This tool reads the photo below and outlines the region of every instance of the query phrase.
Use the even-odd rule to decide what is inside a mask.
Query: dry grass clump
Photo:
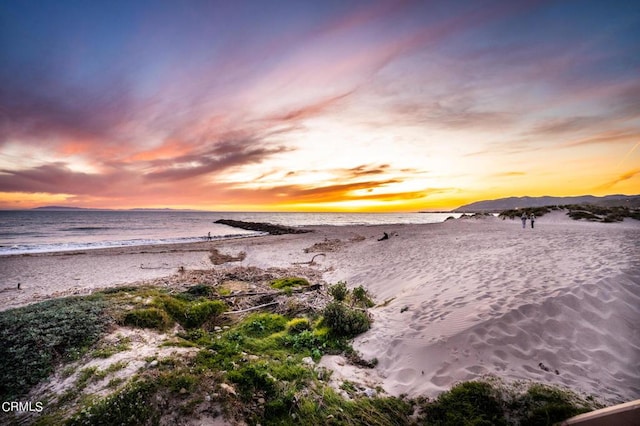
[[[304,250],[305,253],[322,252],[332,252],[337,251],[341,248],[343,244],[340,239],[329,239],[325,238],[325,240],[321,242],[313,244],[312,246],[305,249]]]

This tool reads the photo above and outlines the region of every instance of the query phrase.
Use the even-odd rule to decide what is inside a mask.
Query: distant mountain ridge
[[[85,208],[79,207],[59,206],[40,206],[42,207],[38,207],[31,209],[34,210],[38,210],[59,211],[67,211],[86,210],[107,210],[109,209],[105,209]]]
[[[552,205],[585,204],[590,204],[610,207],[615,206],[624,206],[632,208],[640,208],[640,195],[625,195],[620,194],[600,197],[590,195],[567,197],[554,197],[550,196],[534,197],[511,197],[492,200],[485,200],[467,204],[457,208],[452,212],[473,212],[496,211],[529,207],[540,207]]]
[[[199,212],[199,210],[187,209],[158,208],[142,208],[120,209],[96,208],[90,208],[67,206],[42,206],[31,209],[33,210],[52,211],[121,211],[154,212]]]

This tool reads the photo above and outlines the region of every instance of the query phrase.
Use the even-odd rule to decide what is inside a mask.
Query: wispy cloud
[[[459,99],[452,102],[437,102],[423,104],[409,103],[400,104],[393,107],[394,115],[396,119],[393,123],[403,122],[411,124],[427,124],[432,126],[450,129],[494,129],[498,126],[502,128],[508,127],[516,122],[516,117],[511,113],[499,111],[490,111],[478,109],[478,106],[473,104],[470,99],[464,100]]]
[[[576,116],[574,117],[557,118],[538,123],[529,131],[529,135],[542,136],[557,135],[582,131],[596,127],[607,119],[603,117]]]
[[[106,194],[112,192],[112,188],[118,188],[121,183],[125,182],[133,188],[136,186],[136,180],[134,176],[127,176],[123,173],[98,175],[72,171],[66,164],[61,162],[41,166],[26,170],[0,170],[0,188],[4,191],[12,192],[41,193],[92,194],[99,193]]]
[[[492,174],[492,176],[499,177],[509,177],[524,176],[528,174],[524,172],[513,171],[509,171],[511,172],[505,172]]]
[[[327,185],[312,187],[304,185],[281,185],[263,189],[262,196],[267,196],[275,204],[289,204],[293,205],[297,203],[322,205],[324,203],[330,203],[350,201],[365,201],[386,202],[403,200],[408,201],[424,198],[444,190],[427,188],[419,191],[390,191],[388,187],[403,182],[397,179],[388,179],[388,180],[356,182],[352,183]]]
[[[61,139],[86,140],[88,144],[101,144],[103,150],[106,143],[118,142],[117,129],[130,118],[133,106],[125,88],[114,86],[107,91],[98,90],[93,93],[88,93],[80,88],[66,85],[46,77],[37,78],[41,83],[35,87],[31,80],[26,81],[17,77],[10,79],[0,77],[0,146],[12,139],[34,144],[54,143]]]
[[[626,128],[628,129],[610,130],[594,134],[587,137],[567,142],[563,145],[569,147],[577,147],[587,145],[599,144],[626,143],[630,141],[639,140],[640,138],[640,129]]]
[[[275,147],[262,146],[249,139],[248,140],[218,142],[211,147],[198,153],[175,157],[169,160],[155,161],[155,170],[145,174],[145,179],[152,181],[156,180],[165,180],[178,181],[203,175],[219,173],[229,168],[243,165],[260,163],[270,156],[288,151],[289,149],[283,146]]]
[[[297,121],[321,115],[331,109],[335,113],[336,108],[339,107],[340,103],[355,93],[355,89],[342,94],[324,99],[317,100],[313,103],[302,106],[285,112],[279,113],[266,117],[266,121],[286,122],[293,121]]]
[[[614,179],[605,183],[595,189],[599,190],[607,190],[611,189],[615,186],[620,183],[631,179],[636,176],[640,175],[640,168],[638,169],[633,169],[626,172],[620,175]]]

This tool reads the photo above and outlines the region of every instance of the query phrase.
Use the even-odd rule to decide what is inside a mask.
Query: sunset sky
[[[512,196],[638,194],[640,190],[640,2],[636,1],[293,1],[4,1],[0,1],[0,209],[58,205],[101,208],[160,207],[247,211],[409,211],[453,208],[472,201]]]

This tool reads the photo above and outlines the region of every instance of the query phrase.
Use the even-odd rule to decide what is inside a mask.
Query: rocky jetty
[[[262,232],[266,232],[272,235],[292,234],[296,234],[312,232],[311,230],[281,226],[267,223],[238,221],[234,220],[221,219],[214,222],[242,229]]]

